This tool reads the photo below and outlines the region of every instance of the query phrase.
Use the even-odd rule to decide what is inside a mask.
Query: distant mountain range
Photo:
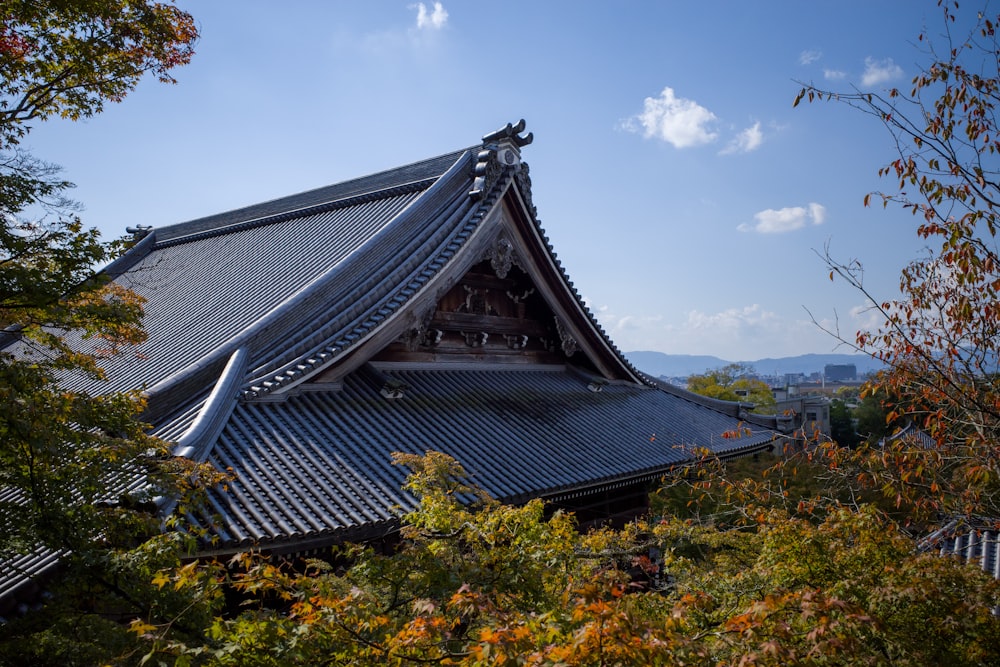
[[[853,354],[809,354],[790,357],[761,359],[735,362],[708,355],[689,355],[669,354],[653,351],[636,351],[625,353],[626,358],[638,369],[652,376],[681,377],[698,374],[733,363],[740,363],[750,365],[761,375],[781,375],[793,373],[801,373],[807,376],[814,372],[822,372],[827,364],[855,364],[859,375],[881,369],[884,364],[865,355]]]

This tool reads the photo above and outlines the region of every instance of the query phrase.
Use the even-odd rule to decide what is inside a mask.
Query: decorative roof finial
[[[507,167],[521,167],[520,148],[531,143],[534,137],[531,133],[521,136],[525,128],[525,120],[521,119],[517,124],[508,123],[505,127],[484,136],[482,148],[477,155],[477,161],[474,167],[475,181],[469,195],[474,199],[481,199],[497,180]]]
[[[133,235],[134,240],[137,241],[145,237],[153,228],[151,225],[140,225],[130,226],[126,227],[126,232]]]
[[[529,132],[526,136],[520,136],[520,133],[524,131],[526,124],[525,119],[521,119],[515,124],[507,123],[505,127],[483,136],[482,140],[484,144],[495,142],[501,142],[506,139],[514,144],[519,148],[532,143],[534,134]]]

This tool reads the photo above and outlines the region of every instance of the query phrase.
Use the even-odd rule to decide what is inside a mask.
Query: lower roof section
[[[418,369],[390,366],[354,373],[336,387],[317,387],[278,402],[245,402],[237,406],[212,450],[210,461],[235,476],[227,491],[211,494],[212,530],[222,551],[253,545],[278,548],[371,537],[394,522],[400,509],[413,508],[415,499],[401,490],[407,471],[391,465],[392,452],[442,451],[462,463],[471,481],[501,500],[515,501],[593,489],[667,471],[692,459],[692,447],[707,447],[724,456],[767,445],[774,434],[765,430],[730,439],[722,435],[738,428],[737,420],[709,407],[653,387],[627,383],[595,383],[564,366],[451,369]]]

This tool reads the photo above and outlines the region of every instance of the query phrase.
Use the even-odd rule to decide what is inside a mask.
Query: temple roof
[[[653,479],[692,457],[692,447],[707,447],[726,457],[767,446],[774,435],[765,429],[733,440],[722,435],[739,429],[745,406],[707,399],[654,382],[629,364],[588,310],[556,256],[537,218],[528,168],[520,153],[532,141],[521,122],[485,136],[477,145],[382,173],[159,229],[136,225],[137,245],[104,270],[108,276],[146,298],[146,343],[104,361],[107,382],[67,376],[66,387],[94,393],[145,388],[154,433],[176,443],[175,453],[233,470],[231,489],[211,494],[212,507],[191,519],[209,526],[221,550],[254,546],[292,549],[374,534],[414,501],[399,490],[405,473],[390,465],[390,452],[440,450],[456,458],[489,493],[510,501],[611,489],[630,480]]]
[[[430,449],[446,453],[462,462],[472,482],[501,500],[516,502],[539,496],[554,498],[616,483],[658,479],[669,468],[692,459],[691,446],[709,436],[704,443],[732,454],[757,448],[772,438],[765,432],[730,441],[722,434],[735,425],[732,418],[710,408],[637,383],[617,382],[594,388],[591,379],[563,366],[426,368],[388,365],[351,374],[337,390],[305,391],[278,403],[243,402],[237,406],[207,459],[220,469],[232,470],[235,478],[226,492],[212,494],[213,531],[225,545],[288,541],[365,530],[369,535],[398,518],[398,508],[411,508],[416,501],[401,490],[406,471],[387,464],[395,450],[421,454]],[[258,491],[263,488],[272,489],[265,498]]]

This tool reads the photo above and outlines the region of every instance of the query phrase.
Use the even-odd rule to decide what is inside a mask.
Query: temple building
[[[312,551],[346,540],[375,540],[394,533],[400,513],[416,501],[401,488],[407,471],[391,465],[391,452],[441,451],[459,460],[475,483],[497,498],[514,503],[537,497],[576,512],[582,522],[607,520],[640,509],[651,485],[693,457],[695,448],[709,448],[725,458],[768,449],[775,435],[769,428],[745,429],[746,406],[700,397],[652,379],[630,365],[584,305],[539,225],[524,149],[531,141],[522,121],[487,135],[474,146],[380,173],[240,209],[166,227],[134,227],[138,242],[104,273],[145,297],[148,340],[131,352],[103,360],[108,382],[66,381],[69,389],[106,392],[146,387],[152,432],[175,443],[175,453],[233,471],[231,484],[210,494],[210,506],[189,518],[215,537],[205,554],[227,554],[253,547],[283,555]],[[52,567],[51,554],[39,553],[0,575],[0,596],[14,589],[22,577]]]

